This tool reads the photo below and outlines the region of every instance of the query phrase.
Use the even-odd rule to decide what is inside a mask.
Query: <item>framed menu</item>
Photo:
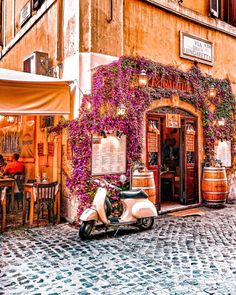
[[[222,166],[226,167],[230,167],[232,166],[232,162],[231,145],[231,141],[217,141],[215,144],[215,156],[216,160],[220,160],[222,162]]]
[[[192,153],[195,149],[194,148],[195,143],[194,139],[195,135],[191,134],[186,134],[186,151],[191,151]]]
[[[104,138],[100,136],[93,135],[92,140],[92,167],[91,172],[93,176],[98,175],[115,174],[126,173],[126,136],[122,134],[121,138],[111,134]]]

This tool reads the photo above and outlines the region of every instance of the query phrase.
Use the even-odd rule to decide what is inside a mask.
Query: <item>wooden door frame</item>
[[[157,120],[161,121],[161,118],[165,118],[166,114],[156,112],[155,113],[150,111],[146,113],[145,121],[146,125],[145,132],[145,141],[146,145],[145,158],[146,164],[148,169],[154,171],[154,176],[156,187],[158,188],[157,191],[156,200],[155,204],[158,210],[162,209],[161,208],[161,182],[160,178],[161,166],[161,138],[164,136],[160,127],[159,148],[158,161],[159,165],[155,166],[149,166],[148,161],[148,138],[147,134],[148,130],[148,121],[151,120]],[[199,187],[199,176],[200,178],[198,163],[199,165],[199,155],[198,150],[199,152],[198,135],[198,126],[199,126],[198,122],[198,118],[195,114],[191,114],[194,116],[192,117],[184,115],[180,115],[180,120],[185,120],[184,129],[188,121],[194,122],[195,127],[196,131],[195,139],[195,147],[196,153],[195,157],[196,165],[195,170],[196,168],[196,174],[197,184],[196,182],[197,190],[197,202],[201,201],[200,200]],[[183,148],[183,152],[185,155],[185,144]],[[188,112],[188,110],[183,109],[183,110]],[[186,167],[185,168],[185,174],[186,172]],[[185,182],[186,180],[186,175],[185,177]],[[181,109],[183,108],[179,108],[177,109]],[[186,166],[186,162],[185,165]]]

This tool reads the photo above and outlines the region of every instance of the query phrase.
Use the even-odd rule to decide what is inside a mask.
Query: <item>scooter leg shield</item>
[[[80,220],[83,221],[88,221],[93,220],[97,221],[98,219],[98,214],[96,210],[92,208],[89,208],[85,210],[80,217]]]
[[[154,205],[150,202],[150,204],[146,202],[139,202],[135,204],[132,209],[132,215],[138,219],[148,217],[156,217],[157,215],[157,211]]]

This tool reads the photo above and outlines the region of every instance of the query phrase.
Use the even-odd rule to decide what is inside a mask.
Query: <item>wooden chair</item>
[[[25,175],[23,174],[19,174],[19,173],[17,174],[10,174],[9,177],[15,179],[15,183],[17,188],[17,192],[14,193],[14,199],[17,203],[17,209],[20,210],[20,204],[22,204],[22,209],[23,207],[23,193],[24,187],[23,187],[25,180]],[[7,213],[11,212],[10,211],[11,197],[11,191],[12,190],[8,189],[7,194],[7,201],[6,199],[7,205]]]
[[[35,198],[35,203],[37,211],[37,222],[39,226],[40,211],[42,214],[42,219],[44,214],[44,209],[47,208],[48,212],[48,220],[51,221],[51,216],[52,218],[53,225],[55,222],[55,214],[57,214],[57,219],[59,219],[60,214],[59,210],[58,201],[57,193],[58,195],[58,182],[53,182],[49,183],[34,183],[33,186]]]

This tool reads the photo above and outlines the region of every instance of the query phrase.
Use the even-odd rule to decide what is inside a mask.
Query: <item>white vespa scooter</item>
[[[82,221],[79,232],[79,236],[83,239],[87,238],[91,233],[94,227],[98,228],[105,227],[106,229],[111,226],[117,227],[130,225],[137,226],[145,230],[151,229],[154,223],[154,219],[157,215],[157,211],[153,203],[149,201],[148,196],[144,191],[140,189],[125,191],[121,191],[120,195],[120,199],[123,207],[123,211],[121,217],[109,217],[111,213],[111,205],[109,200],[107,196],[107,186],[109,186],[120,191],[121,189],[111,184],[104,180],[96,180],[94,181],[100,184],[97,190],[91,207],[85,210],[81,215],[80,220]]]

